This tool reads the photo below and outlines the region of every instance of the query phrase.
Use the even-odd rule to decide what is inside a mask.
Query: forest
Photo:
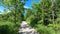
[[[60,34],[60,0],[40,0],[40,2],[36,3],[38,2],[32,2],[32,8],[24,8],[24,6],[26,2],[27,1],[29,0],[0,0],[0,5],[3,5],[6,9],[3,10],[5,11],[1,14],[0,15],[0,34],[18,34],[18,30],[20,27],[22,21],[24,21],[28,22],[29,25],[33,28],[39,32],[39,34]]]

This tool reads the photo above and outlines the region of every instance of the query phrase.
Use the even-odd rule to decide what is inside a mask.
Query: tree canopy
[[[27,21],[28,23],[32,28],[35,28],[40,34],[59,34],[59,31],[60,31],[60,0],[40,0],[40,2],[39,3],[34,2],[32,3],[32,8],[24,8],[24,5],[25,5],[26,1],[28,1],[28,0],[0,0],[0,5],[4,5],[5,6],[5,8],[8,8],[4,10],[4,13],[3,14],[0,14],[0,22],[2,22],[3,23],[4,22],[5,25],[4,27],[7,27],[9,31],[10,30],[10,32],[7,32],[11,34],[17,34],[18,28],[19,28],[20,24],[22,21]],[[1,29],[0,30],[2,30],[2,25],[1,25]],[[6,21],[7,25],[5,24]],[[11,32],[14,31],[13,33],[11,33]],[[8,11],[10,11],[9,13]],[[9,29],[9,27],[11,28]],[[11,29],[13,30],[11,31]],[[12,23],[10,24],[10,23]],[[14,27],[16,27],[14,28]],[[8,24],[9,23],[9,24]],[[11,24],[12,24],[12,25]],[[8,26],[7,26],[8,25]]]

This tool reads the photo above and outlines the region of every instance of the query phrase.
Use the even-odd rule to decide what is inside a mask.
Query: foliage
[[[33,16],[31,17],[26,17],[28,18],[27,21],[29,21],[30,26],[34,28],[36,28],[38,29],[36,30],[42,34],[57,34],[60,33],[57,31],[60,31],[59,29],[60,27],[59,28],[60,19],[59,21],[60,17],[59,18],[60,14],[60,12],[59,8],[60,10],[59,5],[60,3],[58,1],[60,0],[51,1],[53,0],[41,0],[40,3],[34,3],[32,7],[32,11],[33,12],[28,13],[30,14],[29,16],[31,16],[31,14],[32,13]],[[57,3],[58,3],[58,4],[57,5]],[[38,26],[38,24],[39,24],[39,25]],[[41,24],[42,24],[42,25],[41,26]],[[37,26],[38,27],[36,27],[36,26]],[[51,28],[51,29],[50,30],[50,28]],[[58,32],[59,33],[57,33],[57,32]]]
[[[0,34],[18,34],[17,31],[18,31],[17,27],[15,27],[14,23],[8,22],[9,21],[5,22],[0,22]]]
[[[37,31],[41,34],[55,34],[55,31],[53,29],[43,25],[40,24],[35,27]]]
[[[10,12],[8,14],[6,9],[3,11],[6,11],[2,14],[0,14],[0,34],[5,34],[3,33],[10,34],[17,34],[19,26],[20,26],[21,21],[25,21],[23,20],[27,21],[30,26],[34,28],[41,34],[59,34],[60,32],[60,0],[54,0],[56,1],[50,0],[40,0],[40,2],[39,3],[35,3],[35,1],[32,5],[32,8],[24,8],[25,3],[27,0],[22,1],[24,0],[4,0],[0,2],[2,4],[6,7],[4,8],[7,8],[9,11],[12,11]],[[25,13],[25,11],[26,11],[26,12]],[[25,14],[25,15],[24,16],[24,14]],[[3,32],[2,33],[2,31],[3,31]]]

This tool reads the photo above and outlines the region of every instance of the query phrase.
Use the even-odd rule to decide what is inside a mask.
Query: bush
[[[53,29],[46,26],[40,24],[40,25],[35,26],[35,29],[41,34],[55,34],[55,31]]]
[[[55,29],[55,33],[58,34],[60,33],[60,24],[49,24],[48,27],[53,29],[54,31]]]
[[[1,26],[0,27],[0,34],[8,34],[9,30],[9,29],[8,25],[3,25]]]
[[[18,27],[15,26],[14,23],[8,22],[1,22],[0,25],[0,34],[17,34],[18,32]]]

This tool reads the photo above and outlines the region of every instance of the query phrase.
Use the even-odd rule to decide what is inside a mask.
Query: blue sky
[[[4,9],[4,7],[2,6],[0,6],[0,13],[2,13]]]
[[[25,7],[30,8],[31,8],[32,4],[32,2],[39,2],[39,0],[28,0],[25,5]]]
[[[24,7],[27,8],[31,8],[32,4],[32,2],[39,2],[39,0],[28,0],[25,5]],[[4,7],[2,6],[0,6],[0,11],[2,11],[3,13]]]

